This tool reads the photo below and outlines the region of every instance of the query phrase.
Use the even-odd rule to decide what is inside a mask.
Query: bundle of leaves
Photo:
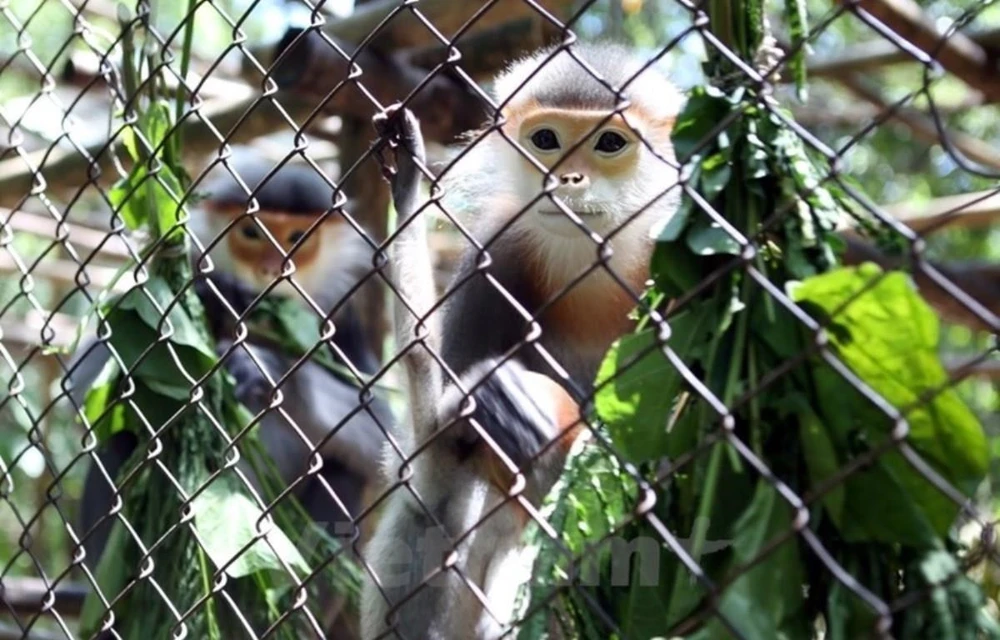
[[[158,83],[155,74],[142,83],[154,94],[141,102],[134,52],[126,45],[125,68],[127,94],[146,105],[125,131],[125,144],[134,166],[109,195],[128,229],[145,232],[151,239],[141,252],[150,277],[140,285],[100,306],[101,332],[118,357],[110,359],[86,397],[84,413],[99,444],[125,429],[136,434],[140,444],[114,480],[122,497],[121,511],[112,515],[114,526],[96,572],[97,589],[88,596],[80,622],[82,637],[90,637],[100,628],[113,628],[123,637],[168,638],[183,625],[189,638],[241,638],[249,625],[258,636],[300,638],[309,621],[294,613],[304,590],[315,597],[322,582],[355,603],[360,583],[359,571],[337,542],[312,520],[292,495],[283,495],[285,486],[256,435],[254,417],[236,400],[233,380],[220,365],[201,304],[192,286],[193,275],[179,202],[190,182],[180,163],[174,114],[155,92]],[[244,459],[262,488],[258,494],[235,465]],[[296,544],[285,532],[296,532]]]
[[[961,509],[985,475],[988,451],[981,426],[953,389],[937,354],[939,322],[904,272],[885,273],[873,265],[838,267],[835,226],[847,203],[828,188],[774,101],[746,89],[695,89],[676,125],[673,141],[684,166],[685,193],[678,212],[659,232],[646,307],[656,309],[672,299],[665,323],[652,313],[611,349],[599,373],[595,406],[603,436],[578,450],[550,498],[547,514],[558,541],[536,530],[531,540],[541,549],[533,582],[524,594],[526,620],[521,638],[547,638],[553,610],[568,637],[691,637],[806,638],[822,627],[829,639],[866,637],[891,624],[894,637],[1000,638],[1000,629],[983,611],[984,595],[962,572],[960,552],[951,534]]]

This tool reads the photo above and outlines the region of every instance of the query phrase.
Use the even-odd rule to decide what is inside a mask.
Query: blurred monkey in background
[[[328,351],[335,363],[369,375],[379,370],[379,359],[367,344],[361,321],[349,295],[371,267],[372,250],[363,238],[344,218],[345,201],[335,203],[335,191],[312,167],[287,163],[275,170],[272,164],[241,150],[230,163],[233,172],[222,166],[214,168],[205,184],[206,199],[192,206],[189,227],[211,259],[213,270],[195,284],[225,368],[235,377],[237,398],[254,413],[267,409],[272,386],[297,364],[299,357],[252,335],[241,345],[235,345],[237,319],[263,291],[302,300],[299,291],[286,279],[271,287],[288,268],[285,254],[295,266],[292,278],[323,311],[332,310],[335,329]],[[377,479],[382,444],[394,423],[385,400],[377,396],[362,409],[361,390],[350,380],[309,359],[297,365],[279,387],[284,398],[279,408],[267,412],[256,428],[283,481],[287,484],[307,473],[314,450],[325,462],[320,472],[295,488],[295,493],[313,519],[335,535],[351,534],[351,522],[362,511]],[[114,501],[114,488],[110,485],[141,439],[132,431],[123,431],[102,443],[97,452],[106,475],[92,464],[85,480],[79,520],[87,564],[95,569],[115,519],[106,517]],[[71,398],[81,407],[85,394],[110,355],[106,344],[93,339],[78,350],[66,376]],[[251,191],[260,209],[247,215]],[[204,259],[198,246],[193,246],[193,260]],[[233,176],[234,172],[247,184],[245,189]],[[268,371],[266,376],[248,352]]]
[[[466,250],[440,316],[431,312],[436,302],[419,190],[424,151],[418,124],[410,112],[393,108],[375,121],[384,141],[396,144],[396,171],[391,180],[400,229],[390,245],[397,345],[403,353],[410,407],[407,455],[413,478],[392,493],[365,556],[373,571],[362,595],[362,637],[495,639],[510,629],[518,590],[526,578],[521,535],[532,511],[554,484],[580,427],[580,405],[588,400],[598,365],[613,341],[633,328],[629,315],[645,287],[654,243],[650,230],[674,212],[679,201],[678,174],[669,134],[684,100],[668,80],[625,47],[601,44],[546,49],[513,64],[495,80],[494,96],[503,117],[442,177],[444,210],[475,213],[468,226],[489,257],[474,246]],[[442,378],[440,364],[431,352],[438,353],[458,379]],[[397,477],[397,468],[387,460],[387,476]]]

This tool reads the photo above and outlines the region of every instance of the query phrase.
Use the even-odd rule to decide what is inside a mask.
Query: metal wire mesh
[[[697,409],[698,441],[641,466],[591,411],[584,428],[595,476],[567,470],[556,496],[595,479],[611,464],[627,504],[572,503],[570,510],[604,510],[603,531],[588,531],[590,519],[566,515],[566,502],[533,505],[516,492],[426,556],[417,592],[453,574],[471,592],[483,589],[447,552],[503,509],[521,506],[543,551],[531,584],[541,584],[515,618],[539,634],[538,619],[558,614],[590,618],[590,627],[575,626],[579,637],[647,637],[639,606],[623,607],[624,594],[664,588],[666,557],[689,578],[682,616],[655,598],[643,602],[663,616],[660,636],[691,634],[714,620],[731,637],[754,637],[753,621],[770,600],[743,602],[743,610],[725,596],[753,579],[749,593],[801,586],[804,600],[841,598],[839,607],[864,611],[859,628],[836,628],[831,621],[784,630],[788,637],[912,637],[910,611],[936,612],[954,592],[942,590],[970,575],[986,597],[965,615],[997,616],[992,468],[973,487],[953,483],[974,474],[949,467],[947,455],[977,440],[963,440],[951,428],[961,402],[983,423],[988,451],[965,453],[992,465],[998,396],[995,336],[999,327],[1000,274],[992,263],[999,200],[997,13],[990,3],[929,2],[925,8],[902,0],[806,4],[811,33],[805,39],[772,16],[776,38],[758,60],[744,60],[712,29],[708,2],[355,2],[349,10],[305,3],[213,0],[161,6],[140,1],[127,12],[106,1],[0,0],[0,341],[7,391],[0,403],[0,638],[130,637],[123,621],[167,611],[143,632],[200,638],[202,618],[232,619],[231,637],[359,637],[356,587],[346,576],[381,584],[367,547],[390,495],[406,492],[420,502],[420,459],[435,439],[406,448],[406,406],[399,372],[407,347],[391,343],[388,313],[400,284],[387,275],[388,254],[396,235],[389,219],[389,140],[377,139],[371,119],[395,102],[413,109],[428,140],[429,174],[444,177],[461,156],[450,150],[458,134],[478,127],[468,146],[499,135],[542,177],[554,175],[504,129],[501,105],[483,88],[507,60],[555,42],[551,55],[575,54],[578,40],[608,34],[636,46],[650,67],[664,63],[686,88],[704,85],[697,54],[720,52],[736,69],[725,81],[761,96],[758,107],[818,161],[818,180],[796,185],[791,207],[774,208],[751,229],[734,227],[734,211],[708,197],[692,173],[719,134],[748,114],[704,115],[702,141],[678,153],[642,139],[678,175],[649,202],[680,202],[734,248],[668,306],[616,269],[614,243],[645,209],[636,210],[618,229],[591,230],[588,217],[561,211],[592,245],[593,261],[529,310],[492,277],[490,251],[499,247],[436,197],[424,208],[438,222],[431,233],[439,309],[466,284],[452,278],[463,254],[486,276],[495,306],[479,310],[503,326],[481,328],[516,336],[518,358],[538,363],[544,356],[545,325],[588,278],[608,276],[620,304],[645,310],[656,338],[579,400],[589,407],[648,355],[659,381]],[[928,374],[924,394],[888,396],[844,357],[840,332],[853,304],[875,291],[884,296],[893,269],[906,271],[943,323],[923,335],[945,364],[942,380]],[[819,191],[834,189],[879,244],[842,229],[849,263],[874,261],[887,269],[821,316],[772,279],[760,256]],[[785,336],[749,337],[774,350],[782,363],[728,387],[727,397],[669,336],[710,294],[739,272],[758,309],[792,319],[806,338],[794,356],[780,355]],[[900,495],[923,500],[932,486],[935,513],[950,514],[948,536],[936,535],[955,566],[928,585],[876,585],[868,562],[844,562],[844,550],[864,539],[842,522],[876,522]],[[806,407],[816,415],[844,403],[849,462],[803,480],[811,451],[795,464],[772,456],[788,433],[763,444],[735,416],[760,412],[761,397],[822,364],[830,407]],[[779,532],[764,526],[749,552],[745,535],[748,519],[713,525],[703,513],[680,529],[679,508],[707,492],[738,516],[755,496],[724,478],[760,478],[775,493],[763,522],[788,522]],[[144,139],[144,90],[179,107],[165,140],[183,136],[182,160],[192,184],[179,192],[168,166],[154,162],[145,179],[158,188],[128,182],[137,165],[124,150],[162,158],[170,142]],[[256,309],[283,295],[306,315],[292,315],[284,329],[315,325],[302,352],[246,329]],[[236,236],[273,248],[275,259],[249,292],[220,276]],[[196,291],[213,334],[218,361],[200,370],[179,346],[195,344],[176,314]],[[129,196],[154,191],[184,210],[163,233],[133,229]],[[265,203],[267,182],[301,169],[303,192],[321,194],[309,216],[289,216],[296,192],[283,207]],[[197,422],[210,463],[196,481],[167,443]],[[179,230],[196,256],[193,275],[159,290],[160,260],[175,250]],[[808,60],[810,101],[793,104],[790,60],[812,46],[831,55]],[[163,499],[158,537],[126,515],[141,490]],[[793,548],[820,584],[797,584],[801,576],[754,572]],[[87,373],[84,352],[116,361],[123,379],[97,400],[104,360]],[[213,401],[218,372],[232,374],[236,396],[252,411],[241,413]],[[146,81],[133,87],[121,59],[143,34]],[[848,512],[833,526],[819,514],[853,490],[853,504],[870,503],[870,512]],[[144,315],[148,344],[137,348],[114,319]],[[554,190],[540,188],[534,201],[504,212],[499,237]],[[207,533],[246,520],[243,537],[229,549]],[[859,494],[863,474],[881,473],[888,498]],[[221,179],[237,194],[221,206],[199,198]],[[171,572],[180,563],[211,579],[182,589]],[[662,398],[660,419],[649,432],[671,430],[675,397]],[[585,65],[623,113],[622,90]],[[578,572],[549,583],[556,553]],[[864,420],[886,423],[884,440],[866,442]],[[227,222],[207,233],[191,217],[222,216]],[[245,578],[264,567],[281,577],[247,586]],[[113,539],[121,556],[98,567],[102,551]],[[451,378],[460,364],[434,353]],[[899,364],[880,362],[891,384]],[[168,554],[188,540],[189,555]],[[308,255],[310,238],[327,249]],[[171,397],[173,404],[155,404],[150,397]],[[276,475],[254,463],[269,459]]]

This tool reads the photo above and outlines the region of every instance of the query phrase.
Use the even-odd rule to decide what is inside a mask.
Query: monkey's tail
[[[427,207],[421,207],[421,165],[425,165],[425,150],[418,122],[409,110],[392,106],[374,118],[374,125],[385,141],[394,140],[399,144],[396,150],[396,173],[390,179],[398,229],[389,249],[390,274],[396,290],[393,305],[394,325],[397,347],[406,353],[402,359],[406,370],[409,400],[415,429],[434,429],[437,407],[443,388],[441,370],[435,356],[440,350],[440,330],[438,313],[428,315],[437,300],[425,223],[418,215]]]

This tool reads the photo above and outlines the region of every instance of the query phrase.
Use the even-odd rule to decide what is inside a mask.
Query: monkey
[[[669,134],[683,99],[670,82],[621,45],[576,45],[573,55],[557,47],[544,49],[509,66],[494,82],[494,98],[501,106],[502,126],[488,130],[440,179],[444,201],[476,213],[473,234],[484,240],[488,263],[476,247],[465,251],[439,317],[430,272],[425,231],[417,218],[423,149],[418,123],[408,111],[394,107],[374,123],[384,139],[398,140],[392,196],[401,223],[390,247],[391,276],[397,292],[393,324],[406,371],[412,445],[422,448],[407,461],[411,480],[388,496],[386,507],[365,555],[372,575],[362,592],[362,637],[495,638],[506,632],[524,576],[520,540],[530,512],[516,496],[532,504],[542,499],[558,478],[570,447],[581,434],[586,404],[598,366],[611,343],[633,327],[629,316],[648,276],[654,240],[649,229],[675,212],[680,196],[669,189],[679,180]],[[453,552],[446,566],[426,548],[428,535],[450,539],[437,550]],[[575,58],[583,58],[605,81],[623,89],[624,104]],[[556,177],[554,195],[541,198],[544,170]],[[541,327],[536,340],[561,366],[530,345],[531,321]],[[444,381],[434,353],[438,353],[459,381]],[[607,239],[604,250],[577,225],[581,222]],[[608,270],[588,270],[604,251]],[[510,138],[527,148],[533,161],[516,150]],[[387,456],[386,473],[392,476],[391,456]],[[394,569],[399,561],[406,565],[401,575]],[[609,270],[635,291],[623,288]]]
[[[545,375],[531,372],[518,361],[487,357],[465,372],[456,383],[445,384],[432,353],[441,338],[434,326],[402,356],[410,409],[411,449],[429,443],[428,447],[413,457],[412,493],[402,487],[389,494],[374,534],[363,555],[376,581],[363,584],[361,604],[361,638],[394,637],[441,639],[464,637],[498,638],[513,607],[516,589],[511,589],[510,576],[520,571],[520,534],[529,516],[515,504],[492,504],[506,495],[520,470],[530,470],[524,478],[524,495],[530,502],[538,502],[555,481],[572,438],[579,422],[578,407],[563,387]],[[402,346],[418,335],[419,319],[432,307],[435,295],[427,251],[411,250],[412,246],[426,246],[426,233],[413,218],[419,180],[417,164],[406,156],[410,149],[418,162],[423,162],[423,148],[417,124],[410,111],[393,111],[385,120],[375,120],[385,138],[396,135],[407,150],[397,153],[398,174],[393,182],[393,200],[403,226],[390,247],[391,276],[401,297],[394,306],[394,324],[397,341]],[[460,535],[464,537],[453,547],[457,569],[434,576],[443,556],[434,557],[434,550],[445,552]],[[402,561],[402,575],[397,577],[392,567]],[[515,469],[495,454],[500,449]],[[419,555],[417,562],[410,562],[413,551]]]
[[[680,201],[679,172],[670,136],[684,98],[662,71],[651,67],[622,44],[573,44],[572,53],[556,45],[509,65],[494,81],[494,100],[502,106],[503,126],[492,127],[441,177],[442,205],[447,212],[473,213],[472,233],[488,254],[490,267],[481,269],[482,252],[473,247],[465,251],[444,306],[443,360],[459,372],[485,357],[498,356],[513,349],[529,369],[552,376],[584,399],[591,393],[598,366],[613,341],[633,328],[629,316],[646,284],[655,241],[650,231],[676,211]],[[526,343],[530,319],[542,328],[536,345]],[[623,89],[621,98],[604,84]],[[603,81],[576,60],[584,60]],[[510,139],[518,142],[527,154],[515,148]],[[548,196],[545,182],[555,183]],[[553,367],[553,359],[566,373]],[[524,311],[510,303],[512,297]]]
[[[345,221],[342,213],[334,203],[334,189],[309,166],[286,163],[271,174],[272,166],[246,152],[235,154],[232,173],[220,165],[205,181],[206,199],[192,207],[189,229],[198,240],[215,269],[193,285],[204,307],[219,356],[236,381],[236,397],[255,414],[267,408],[272,387],[296,362],[298,358],[254,337],[234,347],[235,319],[227,304],[238,314],[243,315],[256,297],[281,275],[284,258],[254,219],[261,224],[295,263],[294,281],[324,310],[335,308],[332,360],[369,376],[379,371],[380,360],[367,345],[360,319],[349,299],[342,303],[370,267],[371,251],[362,236]],[[267,412],[256,429],[285,484],[307,473],[313,448],[325,461],[320,472],[295,488],[296,495],[312,518],[334,535],[347,535],[379,476],[382,440],[394,431],[393,417],[384,398],[377,394],[365,408],[359,387],[312,360],[303,362],[280,386],[286,418],[276,410]],[[141,440],[132,431],[122,431],[103,443],[97,453],[101,465],[91,465],[85,479],[79,518],[87,564],[94,568],[105,545],[114,519],[106,517],[113,503],[112,481]],[[106,344],[93,339],[72,358],[64,384],[77,406],[110,354]],[[260,207],[253,217],[245,214],[250,196],[233,176],[240,175]],[[274,295],[300,296],[290,282],[283,280],[271,290]],[[191,259],[198,264],[205,257],[193,246]],[[267,372],[266,376],[248,354],[250,350]],[[314,444],[303,442],[298,430]],[[329,485],[338,499],[333,498],[324,483]]]

